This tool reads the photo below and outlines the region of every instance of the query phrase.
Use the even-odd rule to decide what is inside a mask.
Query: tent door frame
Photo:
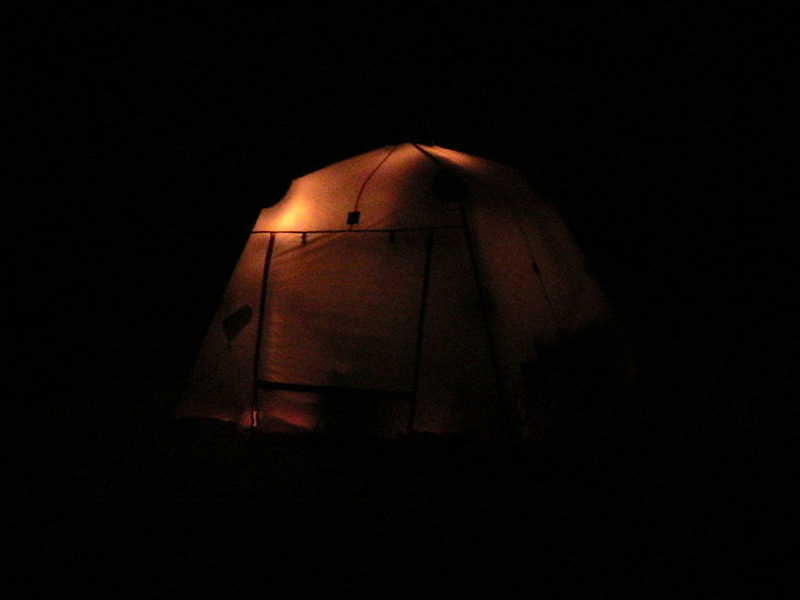
[[[271,231],[263,267],[259,304],[257,329],[253,362],[253,391],[251,405],[250,427],[255,430],[258,426],[259,402],[259,390],[276,390],[324,394],[337,393],[346,393],[359,397],[377,395],[409,402],[409,416],[407,424],[407,434],[413,434],[416,416],[425,327],[425,322],[430,284],[430,271],[432,260],[435,227],[421,228],[426,231],[425,254],[422,278],[423,278],[418,317],[411,391],[397,391],[357,388],[342,386],[316,385],[276,382],[260,378],[260,360],[262,352],[269,276],[277,234],[282,232]],[[386,230],[393,242],[395,230]]]

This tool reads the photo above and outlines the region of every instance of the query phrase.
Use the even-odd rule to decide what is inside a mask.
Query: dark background
[[[664,438],[707,440],[715,456],[748,456],[746,469],[729,468],[733,480],[765,469],[785,483],[798,411],[793,394],[797,344],[796,269],[791,258],[796,216],[797,96],[796,14],[777,5],[724,7],[699,4],[632,9],[621,6],[548,3],[423,8],[391,2],[357,8],[301,2],[267,8],[195,6],[191,10],[168,2],[18,9],[9,20],[13,30],[4,42],[7,68],[11,192],[7,200],[15,214],[4,222],[12,244],[8,343],[11,408],[22,408],[14,433],[29,458],[18,467],[36,480],[82,469],[93,460],[85,439],[108,429],[140,430],[167,420],[258,210],[281,198],[292,179],[333,162],[391,143],[433,143],[516,166],[559,207],[628,331],[649,384],[659,391],[650,419],[672,423]],[[70,457],[52,467],[53,455]]]

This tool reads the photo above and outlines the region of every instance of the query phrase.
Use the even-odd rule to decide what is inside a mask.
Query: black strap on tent
[[[315,234],[350,233],[387,233],[394,234],[402,232],[409,232],[434,230],[461,229],[462,225],[440,225],[438,226],[400,227],[372,229],[359,229],[355,230],[343,229],[323,229],[307,230],[303,231],[299,230],[253,230],[250,234],[295,234],[304,235]]]
[[[434,229],[429,229],[427,234],[426,247],[426,252],[423,276],[423,284],[418,322],[415,361],[413,376],[413,382],[411,404],[409,411],[409,417],[407,429],[408,434],[413,433],[415,424],[422,357],[425,319],[427,306],[427,301],[430,283],[430,269],[431,265],[434,236]]]
[[[354,204],[353,210],[348,213],[347,222],[351,230],[354,224],[357,224],[360,218],[359,204],[364,191],[368,183],[380,168],[398,147],[396,144],[390,150],[372,170],[365,179],[360,188]]]
[[[274,250],[276,234],[271,233],[265,258],[262,277],[261,293],[259,303],[258,322],[253,363],[253,393],[251,409],[251,428],[255,429],[258,425],[258,388],[260,359],[264,327],[268,279],[269,272]]]

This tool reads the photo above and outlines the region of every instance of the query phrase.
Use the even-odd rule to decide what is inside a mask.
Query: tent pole
[[[266,306],[267,289],[269,270],[273,255],[276,235],[275,232],[271,231],[263,269],[259,305],[258,320],[253,363],[253,391],[251,409],[251,418],[250,425],[252,430],[258,427],[258,396],[259,392],[258,387],[260,359],[264,326],[264,318]]]
[[[462,223],[472,270],[475,279],[479,305],[483,319],[491,365],[495,381],[497,396],[501,407],[502,417],[508,439],[515,439],[511,419],[509,401],[503,383],[499,359],[492,331],[489,312],[489,305],[484,284],[480,274],[473,235],[467,217],[464,198],[460,198],[458,204]]]
[[[426,243],[426,252],[423,276],[423,284],[418,322],[415,363],[414,368],[412,393],[407,430],[407,434],[412,434],[414,430],[418,398],[419,382],[421,366],[424,332],[424,328],[430,280],[430,270],[432,258],[432,253],[434,237],[434,229],[428,229]]]
[[[480,276],[474,241],[467,217],[464,197],[458,197],[457,202],[459,208],[462,225],[464,232],[473,275],[475,279],[480,309],[483,317],[491,365],[495,381],[497,397],[500,403],[506,433],[511,441],[515,438],[511,421],[511,415],[510,404],[503,383],[499,359],[492,332],[489,316],[489,305],[486,295],[485,287]],[[441,160],[417,144],[413,144],[415,148],[446,172],[449,167]]]

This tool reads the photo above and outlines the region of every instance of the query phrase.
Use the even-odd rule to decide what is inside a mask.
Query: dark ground
[[[298,2],[271,10],[196,8],[190,14],[168,3],[12,11],[6,38],[11,192],[5,238],[12,242],[6,304],[11,441],[7,553],[16,575],[4,581],[26,598],[95,592],[104,597],[147,596],[329,596],[334,589],[376,597],[794,597],[800,586],[795,510],[798,322],[794,250],[797,184],[797,19],[792,9],[698,5],[642,10],[538,4],[484,11],[463,5],[458,12],[385,3],[392,17]],[[540,447],[508,449],[468,440],[276,440],[169,419],[211,316],[259,209],[279,199],[292,178],[360,152],[401,141],[431,142],[518,166],[561,210],[630,335],[642,368],[642,384],[612,410],[579,413]]]
[[[348,440],[317,438],[275,440],[208,423],[152,424],[145,432],[108,428],[59,438],[72,446],[67,454],[54,447],[43,462],[25,461],[37,471],[22,474],[24,511],[15,515],[16,534],[11,536],[13,579],[23,597],[177,597],[315,597],[326,596],[412,598],[564,598],[793,597],[797,589],[794,487],[786,479],[789,450],[752,435],[730,439],[712,426],[691,433],[659,412],[640,410],[637,417],[615,418],[613,427],[570,428],[555,442],[535,448],[510,448],[467,439]]]

